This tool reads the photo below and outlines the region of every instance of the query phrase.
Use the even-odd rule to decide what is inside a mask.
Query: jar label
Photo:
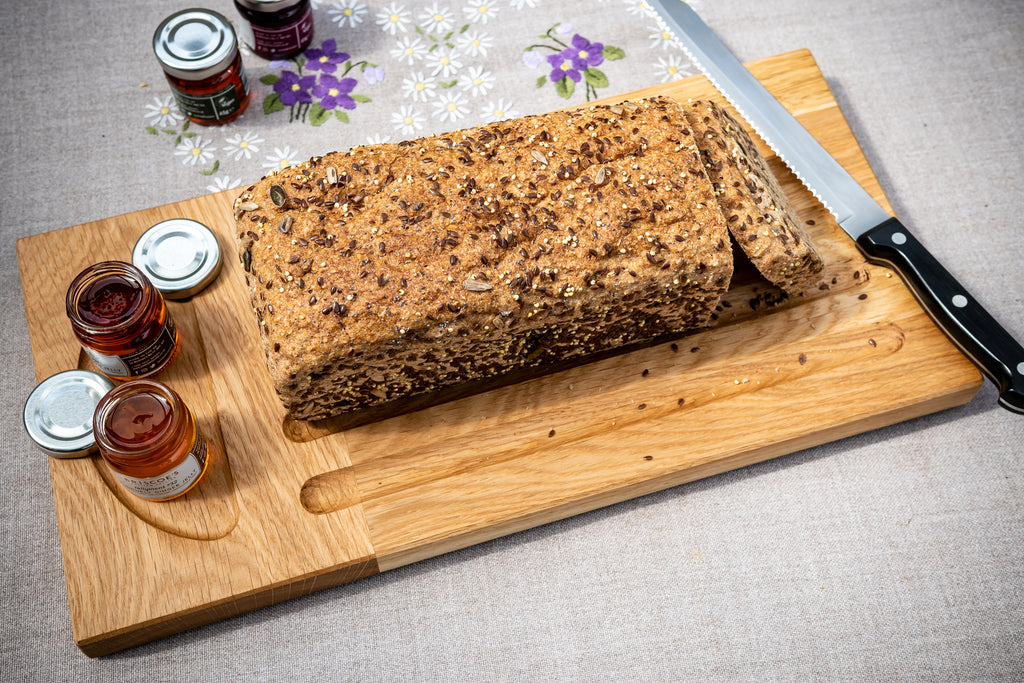
[[[101,372],[108,376],[117,377],[127,377],[131,375],[129,368],[118,356],[111,356],[100,353],[89,347],[82,346],[91,360]]]
[[[249,22],[243,36],[254,51],[262,55],[282,55],[294,53],[304,48],[309,42],[312,37],[313,27],[313,14],[309,9],[292,24],[276,27],[265,27]]]
[[[181,111],[190,118],[207,121],[217,121],[228,117],[241,109],[244,100],[248,95],[248,86],[243,72],[240,72],[241,94],[236,86],[232,84],[214,93],[199,95],[188,94],[172,86],[173,93]]]
[[[123,356],[114,356],[102,354],[88,347],[83,347],[92,361],[102,373],[114,377],[139,377],[152,374],[161,369],[175,352],[177,341],[176,328],[171,317],[167,315],[164,326],[155,339],[146,346]]]
[[[115,471],[114,473],[125,488],[135,495],[145,499],[158,501],[175,497],[185,492],[196,483],[206,469],[208,454],[207,445],[201,433],[197,429],[195,442],[183,462],[169,471],[155,477],[140,478],[128,476]]]

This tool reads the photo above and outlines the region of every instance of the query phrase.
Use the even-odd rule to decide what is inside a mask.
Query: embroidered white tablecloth
[[[454,0],[417,3],[408,0],[377,3],[358,0],[319,1],[313,4],[314,36],[306,50],[289,60],[266,60],[242,45],[243,64],[250,86],[250,106],[237,120],[223,126],[200,126],[182,116],[154,58],[153,77],[138,88],[140,123],[153,138],[142,152],[158,163],[180,163],[193,177],[188,186],[210,192],[239,187],[272,170],[321,154],[365,143],[397,141],[587,102],[696,73],[682,49],[644,0]],[[236,14],[228,16],[235,24],[243,20]]]

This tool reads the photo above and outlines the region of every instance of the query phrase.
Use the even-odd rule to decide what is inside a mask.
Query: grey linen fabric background
[[[154,102],[170,94],[148,46],[156,23],[189,3],[34,0],[0,5],[0,51],[5,65],[0,102],[0,260],[5,285],[0,291],[0,526],[0,680],[470,680],[1020,680],[1024,675],[1024,421],[997,407],[990,384],[964,406],[538,528],[174,636],[101,659],[88,660],[73,643],[46,457],[34,450],[20,423],[23,402],[35,383],[15,253],[17,238],[179,200],[260,177],[269,156],[299,158],[379,137],[397,140],[406,118],[428,130],[476,124],[497,105],[528,114],[566,105],[549,83],[538,89],[521,55],[529,40],[558,22],[625,52],[626,58],[602,65],[610,83],[596,94],[611,95],[658,83],[671,67],[686,69],[681,51],[660,45],[634,3],[494,0],[507,24],[473,24],[474,30],[490,30],[489,76],[463,68],[449,94],[462,94],[463,119],[440,121],[443,107],[425,101],[409,116],[401,71],[389,56],[399,38],[373,24],[385,2],[369,2],[359,33],[331,22],[329,2],[319,2],[316,44],[336,33],[341,51],[386,66],[382,83],[362,74],[357,90],[372,99],[350,111],[350,123],[287,122],[288,111],[263,115],[262,101],[271,91],[258,77],[282,71],[245,55],[258,95],[242,120],[226,129],[193,129],[209,148],[178,153]],[[1024,133],[1024,3],[1014,0],[928,2],[921,0],[706,0],[693,4],[741,59],[749,60],[810,47],[897,213],[1019,340],[1024,338]],[[466,22],[465,0],[435,4],[451,8],[456,28]],[[206,0],[200,4],[237,18],[230,2]],[[418,15],[428,3],[396,2]]]

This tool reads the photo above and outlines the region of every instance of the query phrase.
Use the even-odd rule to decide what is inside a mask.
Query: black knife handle
[[[945,333],[999,388],[999,404],[1014,412],[1024,414],[1024,349],[958,282],[938,261],[897,219],[892,218],[860,236],[857,243],[870,260],[895,268],[936,323]]]

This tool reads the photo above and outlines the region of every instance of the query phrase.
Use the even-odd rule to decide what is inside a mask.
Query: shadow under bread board
[[[63,311],[65,290],[72,277],[94,261],[129,258],[133,243],[149,225],[175,216],[198,219],[216,232],[227,261],[217,281],[192,299],[168,304],[185,340],[179,357],[161,377],[190,403],[214,453],[211,469],[195,491],[167,503],[149,503],[122,491],[99,457],[49,461],[74,638],[87,656],[103,655],[206,623],[644,494],[967,402],[982,385],[981,375],[932,323],[896,275],[865,260],[827,212],[769,150],[761,148],[827,260],[820,289],[800,297],[786,297],[742,266],[712,328],[395,416],[355,426],[330,421],[308,424],[288,422],[269,379],[234,244],[231,205],[237,191],[214,194],[21,239],[17,249],[37,379],[85,364]],[[811,54],[803,50],[753,62],[749,68],[883,206],[887,202]],[[723,100],[702,76],[610,99],[652,95]]]

